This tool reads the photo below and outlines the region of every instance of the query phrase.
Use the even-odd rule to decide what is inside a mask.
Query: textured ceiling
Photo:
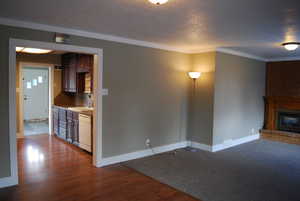
[[[283,42],[294,41],[300,41],[300,4],[299,0],[189,0],[169,0],[169,3],[160,6],[152,5],[146,0],[50,0],[46,1],[36,0],[6,0],[1,2],[0,11],[0,17],[71,28],[140,40],[167,45],[171,47],[182,49],[184,51],[190,51],[195,52],[213,48],[224,47],[266,58],[285,57],[293,57],[300,56],[300,50],[289,52],[283,49],[280,45]]]

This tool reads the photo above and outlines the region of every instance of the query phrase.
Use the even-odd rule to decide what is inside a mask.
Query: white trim
[[[11,177],[0,178],[0,188],[1,188],[17,185],[18,183],[18,181],[16,179],[18,178],[14,177],[11,176]]]
[[[60,33],[96,39],[121,43],[129,44],[139,46],[165,50],[189,54],[196,54],[210,52],[214,51],[226,53],[234,55],[253,59],[263,61],[282,61],[299,60],[300,57],[287,57],[268,59],[235,50],[232,50],[228,48],[212,48],[196,50],[189,51],[163,44],[153,42],[138,40],[133,39],[129,38],[106,34],[99,33],[63,27],[43,24],[18,20],[0,17],[0,24],[3,25],[17,27],[26,28],[35,30],[39,30],[43,31]]]
[[[219,151],[232,147],[239,145],[256,140],[260,138],[260,135],[258,134],[254,134],[256,135],[252,135],[237,139],[231,141],[231,143],[225,143],[214,145],[213,145],[211,150],[213,151],[211,152],[215,152]]]
[[[217,48],[209,48],[205,49],[201,49],[192,51],[187,51],[184,53],[193,54],[198,54],[203,53],[216,52]]]
[[[3,185],[11,186],[12,185],[16,185],[18,184],[18,180],[17,149],[16,126],[17,119],[16,118],[16,53],[15,49],[16,47],[13,41],[11,39],[9,42],[9,97],[9,134],[10,156],[10,179],[4,179],[4,181]]]
[[[216,52],[220,52],[229,54],[239,56],[248,58],[257,60],[266,62],[268,60],[266,59],[261,57],[246,53],[234,50],[232,50],[228,48],[218,48],[217,47]]]
[[[122,43],[134,45],[159,49],[178,52],[184,53],[188,53],[186,52],[181,49],[162,44],[151,42],[138,40],[122,37],[111,35],[85,31],[76,29],[66,28],[58,26],[49,25],[36,23],[10,19],[6,18],[0,17],[0,24],[4,25],[17,27],[26,28],[37,30],[67,34],[71,35],[84,37],[97,39]]]
[[[170,151],[182,148],[187,147],[188,143],[187,141],[182,141],[184,142],[181,142],[173,144],[161,146],[153,148],[153,153],[151,149],[147,149],[139,151],[129,153],[111,157],[103,158],[100,163],[97,164],[97,167],[101,167],[114,164],[123,162],[131,160],[145,157]]]
[[[103,89],[103,50],[98,48],[93,48],[70,45],[60,44],[45,42],[32,41],[28,40],[14,39],[11,38],[9,41],[9,132],[10,154],[11,180],[14,186],[18,184],[18,174],[17,157],[16,134],[16,52],[15,50],[17,46],[28,47],[57,50],[90,54],[94,54],[98,59],[95,63],[96,67],[97,77],[97,85],[94,85],[94,91],[96,99],[95,109],[93,115],[97,121],[93,128],[95,140],[95,146],[93,146],[93,164],[95,165],[101,162],[102,158],[102,92],[98,89]]]
[[[299,61],[300,60],[300,56],[296,56],[294,57],[285,57],[271,58],[268,59],[268,62],[283,61],[297,61],[298,60]]]
[[[195,148],[202,150],[211,152],[212,150],[212,146],[210,145],[208,145],[192,141],[190,143],[190,147]]]
[[[258,134],[254,134],[256,135],[252,135],[237,139],[233,140],[230,140],[221,144],[213,145],[213,146],[200,143],[192,141],[189,141],[188,146],[202,150],[212,152],[216,152],[232,147],[239,145],[256,140],[260,138],[260,135]]]
[[[153,153],[151,149],[147,149],[129,153],[125,154],[118,155],[116,156],[103,158],[100,162],[101,163],[97,163],[97,167],[102,167],[127,161],[145,157],[170,151],[182,148],[188,147],[188,146],[206,151],[213,152],[221,151],[222,150],[242,144],[255,140],[259,139],[260,134],[255,134],[257,135],[252,135],[241,138],[240,139],[232,140],[230,144],[229,143],[223,144],[214,145],[214,146],[203,144],[197,142],[191,141],[185,141],[177,143],[153,148]]]

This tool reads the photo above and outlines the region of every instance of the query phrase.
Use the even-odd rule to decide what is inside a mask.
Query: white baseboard
[[[214,152],[220,151],[228,148],[232,147],[249,142],[256,140],[260,138],[260,135],[258,134],[254,134],[256,135],[252,135],[237,139],[233,140],[229,143],[225,143],[214,145],[212,147],[211,151]]]
[[[103,158],[100,163],[97,164],[97,167],[103,167],[109,165],[115,164],[131,160],[145,157],[161,153],[171,151],[173,150],[182,148],[187,147],[188,143],[187,141],[177,143],[153,148],[153,153],[151,149],[147,149],[135,152],[129,153],[111,157]]]
[[[210,151],[211,153],[212,149],[212,146],[210,145],[208,145],[192,141],[191,141],[189,146],[193,148],[194,148],[206,151]]]
[[[213,146],[200,143],[192,141],[189,141],[188,146],[206,151],[213,152],[221,151],[222,150],[232,147],[249,142],[259,139],[260,135],[258,134],[254,134],[256,135],[252,135],[237,139],[233,140],[230,140],[226,142],[221,144],[213,145]]]
[[[131,160],[145,157],[170,151],[177,149],[184,148],[188,146],[199,149],[211,152],[215,152],[223,150],[232,147],[245,143],[255,140],[259,139],[259,134],[248,136],[242,138],[230,141],[230,143],[224,143],[212,146],[192,141],[185,141],[177,143],[153,148],[153,153],[151,149],[147,149],[139,151],[129,153],[115,156],[103,158],[100,163],[97,164],[97,167],[102,167],[127,161]]]
[[[14,177],[11,176],[11,177],[0,178],[0,188],[1,188],[17,185],[18,183],[18,179]]]

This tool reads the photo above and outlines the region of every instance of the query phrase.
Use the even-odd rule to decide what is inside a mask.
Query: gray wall
[[[263,97],[265,93],[265,63],[263,62],[241,57],[217,52],[216,57],[215,93],[214,106],[214,126],[213,145],[220,144],[227,140],[241,138],[252,134],[251,129],[254,129],[255,134],[257,134],[259,129],[262,128],[264,113],[264,106]]]
[[[215,52],[208,52],[210,53],[193,54],[191,57],[192,66],[194,71],[202,72],[201,77],[196,81],[194,87],[192,81],[190,87],[191,91],[190,94],[190,98],[188,136],[188,140],[208,145],[212,145],[213,125],[213,115],[214,93],[215,71]]]
[[[104,50],[104,87],[109,89],[109,95],[104,97],[103,108],[103,156],[107,157],[145,149],[145,139],[150,138],[153,146],[165,145],[181,141],[186,138],[186,130],[187,120],[186,116],[189,79],[185,73],[190,69],[190,55],[167,51],[105,41],[72,36],[71,39],[73,45],[101,48]],[[53,33],[4,26],[0,26],[0,83],[1,87],[0,92],[0,113],[1,117],[0,126],[1,130],[0,135],[0,178],[10,176],[9,149],[8,92],[8,53],[9,37],[16,38],[52,42],[54,35]]]

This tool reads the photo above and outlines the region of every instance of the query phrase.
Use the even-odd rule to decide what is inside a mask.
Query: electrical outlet
[[[149,138],[147,138],[145,142],[146,147],[150,147],[151,143]]]

